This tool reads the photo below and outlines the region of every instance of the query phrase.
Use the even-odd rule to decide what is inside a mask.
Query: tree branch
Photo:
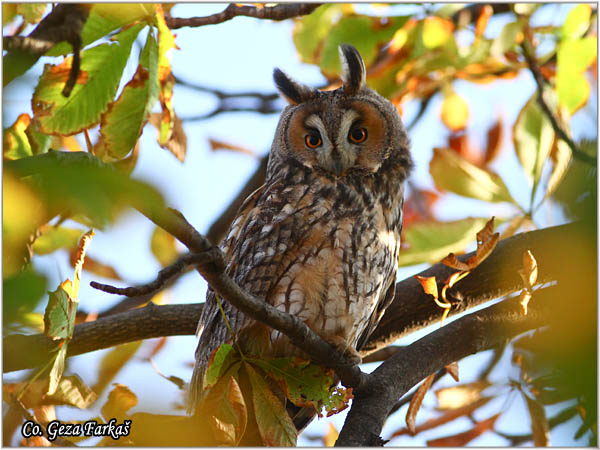
[[[523,51],[524,56],[535,81],[537,87],[538,93],[537,101],[545,115],[548,117],[555,132],[570,148],[574,157],[582,161],[595,167],[597,164],[597,159],[581,150],[568,135],[559,122],[556,116],[551,110],[544,97],[544,79],[540,71],[534,56],[530,50],[530,43],[525,39],[521,46]]]
[[[166,17],[166,23],[169,28],[174,29],[185,27],[197,27],[209,25],[219,24],[238,16],[242,16],[279,21],[312,13],[322,3],[297,3],[279,4],[275,6],[269,6],[257,7],[245,5],[239,5],[232,3],[225,8],[222,12],[202,17],[180,18]]]
[[[539,281],[556,279],[562,270],[562,265],[573,261],[575,241],[573,237],[581,234],[581,224],[573,223],[556,227],[522,233],[499,242],[494,252],[466,278],[457,284],[451,292],[456,297],[461,294],[463,300],[454,307],[450,315],[457,314],[491,299],[506,295],[520,288],[521,281],[517,271],[520,266],[524,249],[530,249],[539,263]],[[194,335],[202,306],[198,304],[168,305],[160,306],[150,304],[145,307],[104,317],[97,320],[76,325],[74,335],[69,345],[68,357],[102,349],[128,342],[164,336],[183,335]],[[438,322],[443,312],[423,290],[416,280],[412,277],[397,283],[395,298],[361,354],[365,356],[380,348],[387,347],[386,343]],[[9,372],[39,366],[48,360],[48,354],[57,344],[42,334],[28,336],[16,334],[6,336],[3,341],[4,355],[3,372]],[[445,279],[452,270],[441,264],[437,264],[419,274],[423,276],[435,276],[439,279]],[[184,227],[176,233],[193,247],[198,247],[195,230]],[[165,220],[165,227],[172,229],[178,226],[179,218],[175,213]],[[507,264],[508,270],[500,270],[498,264]],[[460,257],[469,258],[473,253]]]
[[[361,389],[355,389],[353,403],[335,446],[357,446],[372,445],[379,436],[384,423],[397,400],[421,380],[444,367],[469,355],[483,351],[498,345],[526,331],[544,325],[548,317],[546,309],[557,289],[552,287],[536,291],[535,304],[530,307],[527,317],[521,314],[518,298],[505,301],[459,319],[426,336],[405,348],[378,367],[371,375],[368,384]]]

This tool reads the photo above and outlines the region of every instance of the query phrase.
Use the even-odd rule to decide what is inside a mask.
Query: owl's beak
[[[340,155],[338,150],[334,147],[332,150],[331,155],[331,167],[333,171],[338,177],[341,176],[344,168],[341,161]]]

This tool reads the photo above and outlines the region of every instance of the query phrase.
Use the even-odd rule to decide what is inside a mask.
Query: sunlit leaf
[[[361,55],[367,68],[373,62],[377,54],[379,46],[387,42],[393,37],[394,33],[405,24],[409,17],[403,16],[389,17],[386,23],[382,24],[379,18],[358,15],[343,17],[333,27],[326,37],[322,48],[320,64],[321,69],[325,75],[333,78],[338,76],[340,72],[338,49],[339,44],[347,43],[355,46]]]
[[[51,395],[55,394],[58,388],[63,372],[64,372],[66,356],[68,345],[67,341],[63,341],[59,347],[58,351],[55,356],[55,358],[49,373],[49,377],[48,388],[46,394]]]
[[[457,362],[454,362],[444,367],[449,375],[451,375],[453,379],[457,382],[459,381],[459,367]]]
[[[223,378],[215,385],[209,391],[203,403],[202,407],[206,412],[207,420],[212,429],[215,440],[222,445],[236,446],[239,442],[245,432],[247,420],[247,410],[243,395],[237,382],[233,376],[229,376]]]
[[[491,385],[489,381],[483,380],[470,383],[441,388],[435,392],[437,398],[439,410],[449,410],[463,407],[472,404],[481,398],[481,392]]]
[[[581,39],[563,41],[558,45],[557,60],[556,88],[557,90],[559,103],[567,108],[571,114],[572,114],[585,105],[589,97],[590,91],[590,85],[584,73],[587,68],[597,59],[597,38],[592,36]]]
[[[425,293],[431,295],[437,299],[438,297],[438,292],[436,278],[435,276],[431,277],[423,277],[415,274],[414,278],[416,278],[422,286]]]
[[[140,347],[143,341],[138,341],[120,345],[111,349],[102,359],[98,372],[98,378],[96,384],[92,387],[93,391],[100,395],[114,377],[134,355]]]
[[[537,282],[538,270],[537,261],[529,249],[523,255],[523,268],[519,270],[519,274],[527,288],[531,289]]]
[[[18,3],[17,6],[17,14],[22,14],[26,22],[30,24],[35,24],[39,22],[43,17],[48,7],[48,3]]]
[[[427,446],[450,447],[460,447],[464,446],[482,434],[487,431],[493,430],[495,422],[502,413],[499,413],[485,420],[476,423],[473,428],[465,432],[456,434],[451,436],[444,437],[427,441]]]
[[[479,37],[483,36],[489,20],[492,15],[494,11],[491,5],[482,5],[479,15],[476,21],[475,32],[475,36]]]
[[[13,125],[4,130],[3,141],[3,158],[11,160],[22,158],[33,154],[26,131],[30,124],[31,120],[28,114],[21,114],[13,124]]]
[[[538,3],[515,3],[513,7],[514,12],[521,15],[529,16],[541,5]]]
[[[486,218],[466,218],[455,221],[443,222],[434,221],[414,223],[403,229],[402,237],[404,248],[399,252],[398,259],[399,266],[403,266],[426,262],[433,263],[439,261],[451,252],[459,253],[463,251],[473,242],[475,233],[485,224]]]
[[[435,183],[439,189],[447,190],[463,196],[491,202],[500,202],[505,201],[515,203],[502,179],[496,174],[490,171],[477,167],[458,155],[450,149],[444,148],[435,148],[433,156],[431,160],[429,169]]]
[[[125,206],[133,206],[148,211],[154,211],[161,208],[164,203],[159,193],[144,183],[131,179],[87,153],[50,152],[45,154],[8,162],[4,165],[22,177],[37,175],[46,206],[57,212],[67,210],[74,214],[80,213],[88,216],[97,227],[101,227],[123,210]],[[23,199],[19,199],[21,206]]]
[[[62,248],[72,249],[76,248],[79,239],[83,233],[83,230],[65,227],[54,227],[45,225],[41,230],[42,234],[36,239],[33,245],[34,252],[39,255],[43,255],[51,253]]]
[[[47,380],[40,379],[30,383],[26,390],[20,398],[21,403],[27,408],[35,408],[44,405],[67,405],[76,407],[80,409],[85,409],[93,403],[97,397],[95,393],[76,375],[62,377],[54,394],[50,395],[46,395],[47,385]],[[3,388],[5,393],[11,393],[16,395],[24,386],[25,383],[16,383],[12,384],[4,384]]]
[[[562,33],[563,39],[576,39],[583,36],[589,27],[590,25],[590,20],[592,12],[592,7],[588,4],[580,4],[574,6],[568,14],[562,27]]]
[[[78,302],[72,295],[72,284],[70,280],[66,280],[54,291],[49,293],[49,299],[45,310],[44,319],[45,328],[44,333],[49,337],[55,340],[60,339],[70,338],[73,333],[75,322],[75,318]]]
[[[525,398],[531,422],[531,426],[534,446],[539,447],[545,447],[549,445],[549,424],[546,416],[544,407],[536,400],[523,393],[523,397]]]
[[[205,376],[204,387],[208,388],[216,384],[218,381],[229,368],[236,354],[236,353],[232,345],[224,343],[211,355],[211,359]]]
[[[179,255],[176,245],[176,240],[174,236],[163,229],[157,226],[152,235],[150,244],[152,253],[164,268],[165,267],[173,263]]]
[[[550,153],[554,138],[554,131],[549,120],[545,115],[536,101],[537,93],[525,105],[519,114],[513,128],[513,139],[516,153],[521,164],[530,182],[537,183],[541,176],[544,163]]]
[[[108,421],[112,418],[122,418],[128,410],[137,405],[138,401],[137,396],[126,386],[115,382],[115,386],[108,396],[106,403],[102,406],[101,413],[104,418]]]
[[[102,277],[111,279],[116,280],[120,280],[124,279],[121,276],[113,266],[103,263],[88,255],[87,254],[84,263],[83,268],[86,272],[97,275]],[[75,265],[76,257],[76,253],[74,249],[69,254],[69,261],[71,265]]]
[[[319,55],[320,43],[324,40],[334,24],[334,20],[339,14],[344,5],[338,4],[324,4],[316,9],[313,13],[296,20],[293,32],[293,40],[301,60],[306,63],[313,64],[318,64],[319,60]]]
[[[244,364],[246,368],[252,388],[252,395],[257,425],[264,444],[268,446],[281,446],[290,447],[296,445],[297,433],[295,426],[287,413],[282,401],[273,394],[264,378],[255,371],[250,364]]]
[[[421,406],[425,395],[431,386],[435,377],[435,374],[432,374],[426,378],[414,394],[411,400],[407,411],[406,418],[406,422],[408,430],[411,435],[415,435],[416,431],[416,417],[419,410]]]
[[[522,31],[523,25],[520,21],[512,22],[505,25],[502,30],[494,40],[490,49],[490,54],[498,59],[503,56],[505,52],[514,48],[520,41],[520,35]]]
[[[450,406],[444,410],[447,411],[441,416],[430,419],[415,428],[415,434],[418,434],[424,431],[437,428],[442,425],[452,421],[460,417],[471,415],[474,411],[488,403],[493,397],[482,397],[470,403],[462,405],[458,405],[455,407]],[[392,438],[410,433],[409,432],[408,428],[404,427],[399,430],[394,432],[391,436]]]
[[[458,131],[463,129],[466,127],[469,116],[469,112],[468,105],[462,97],[455,93],[451,93],[450,95],[445,96],[442,105],[441,114],[441,118],[445,125],[452,131]]]
[[[23,320],[23,315],[27,314],[35,308],[46,292],[47,281],[46,277],[38,273],[30,266],[26,270],[15,272],[12,276],[3,276],[2,295],[3,316],[2,318],[5,326],[10,323]],[[6,245],[3,250],[6,254]]]
[[[454,25],[452,21],[435,16],[431,16],[424,19],[422,39],[425,47],[432,49],[445,44],[448,39],[452,36]]]
[[[39,124],[41,131],[51,134],[74,134],[97,123],[116,93],[123,70],[128,59],[133,42],[144,25],[138,24],[126,29],[117,35],[113,44],[102,44],[82,52],[81,61],[81,69],[76,83],[69,97],[64,97],[62,91],[70,73],[72,61],[72,57],[66,58],[64,62],[57,66],[46,65],[34,93],[32,104],[35,119]]]
[[[327,431],[323,437],[322,439],[324,447],[333,447],[335,444],[339,436],[339,432],[331,422],[328,425],[328,427]]]
[[[519,298],[519,305],[520,303],[521,312],[523,315],[527,315],[528,311],[528,304],[532,297],[532,295],[529,291],[525,290],[523,290],[520,295]]]
[[[17,8],[18,4],[14,3],[2,3],[2,18],[3,26],[7,25],[9,23],[14,19],[17,14]]]
[[[552,171],[546,186],[546,196],[552,195],[566,174],[572,158],[572,153],[568,144],[561,139],[555,138],[553,146],[550,154],[550,158],[552,162]]]
[[[477,247],[474,255],[470,256],[466,261],[460,261],[452,252],[440,262],[455,269],[463,271],[472,270],[481,264],[493,251],[499,239],[500,235],[499,233],[493,233],[494,227],[494,221],[495,217],[492,217],[476,235],[477,241]],[[449,287],[466,275],[453,274],[449,279]]]

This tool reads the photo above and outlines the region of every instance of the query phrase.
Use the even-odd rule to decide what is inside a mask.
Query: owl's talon
[[[340,353],[351,363],[357,365],[362,363],[362,358],[358,352],[347,343],[346,339],[340,336],[335,336],[327,339],[329,343],[335,347],[339,353]]]

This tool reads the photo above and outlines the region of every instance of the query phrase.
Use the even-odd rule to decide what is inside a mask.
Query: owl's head
[[[366,73],[364,62],[358,52],[352,45],[340,45],[339,52],[342,69],[342,87],[331,91],[320,91],[296,81],[279,69],[274,70],[274,79],[278,89],[289,103],[281,116],[271,152],[272,164],[290,158],[311,169],[322,171],[338,178],[351,174],[374,174],[388,161],[410,166],[409,142],[397,110],[392,103],[365,85]]]

